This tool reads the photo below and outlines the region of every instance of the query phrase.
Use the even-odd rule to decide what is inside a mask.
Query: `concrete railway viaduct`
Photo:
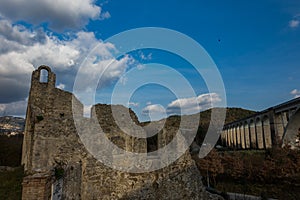
[[[269,108],[246,118],[231,123],[225,124],[222,132],[220,137],[222,145],[229,148],[234,149],[267,149],[277,145],[278,146],[290,145],[292,149],[293,148],[299,147],[300,127],[300,97],[294,99],[275,106]]]

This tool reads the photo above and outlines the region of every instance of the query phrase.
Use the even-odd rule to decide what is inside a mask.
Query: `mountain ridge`
[[[25,119],[20,117],[8,116],[3,116],[1,117],[0,118],[0,135],[5,135],[9,136],[14,135],[23,134],[25,126]]]

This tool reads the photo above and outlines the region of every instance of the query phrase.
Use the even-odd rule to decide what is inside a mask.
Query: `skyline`
[[[57,87],[72,92],[74,80],[78,69],[91,50],[95,47],[100,47],[99,52],[101,59],[96,62],[100,68],[85,71],[90,78],[95,72],[100,73],[105,62],[106,56],[112,56],[111,52],[118,50],[113,44],[104,41],[114,35],[127,30],[144,27],[158,27],[170,29],[183,33],[196,41],[205,49],[217,66],[224,82],[228,107],[239,107],[259,111],[300,96],[300,70],[299,66],[300,46],[300,2],[295,0],[286,2],[274,1],[233,1],[229,3],[214,1],[209,2],[195,1],[186,2],[182,1],[105,1],[60,1],[56,7],[50,0],[32,1],[0,1],[0,90],[1,94],[0,105],[0,114],[23,116],[27,105],[26,100],[28,96],[31,72],[42,64],[49,65],[57,76]],[[97,89],[96,102],[103,103],[109,103],[109,98],[116,83],[126,72],[135,67],[143,68],[142,64],[155,63],[160,63],[175,69],[188,79],[193,87],[202,110],[209,108],[213,104],[221,101],[217,93],[209,93],[202,77],[194,74],[193,67],[185,60],[167,52],[150,49],[145,49],[132,52],[117,59],[106,75]],[[195,112],[194,105],[189,103],[192,96],[183,96],[179,98],[166,88],[156,85],[145,85],[135,92],[127,106],[131,107],[142,120],[148,119],[149,111],[156,113],[155,119],[165,116],[163,111],[179,102],[184,102],[188,104],[186,114]],[[169,77],[162,68],[152,68],[146,72],[149,77]],[[174,82],[170,76],[170,82]],[[145,93],[150,94],[147,98]]]

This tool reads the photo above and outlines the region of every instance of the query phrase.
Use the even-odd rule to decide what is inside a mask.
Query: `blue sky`
[[[255,110],[261,110],[293,98],[300,95],[300,0],[280,1],[199,1],[195,0],[185,1],[181,0],[121,1],[62,0],[57,2],[48,0],[6,1],[0,1],[0,115],[24,115],[28,95],[31,72],[40,65],[45,64],[50,66],[57,75],[57,86],[64,89],[71,91],[78,68],[84,59],[95,46],[99,46],[100,59],[97,72],[101,73],[101,63],[111,51],[115,51],[113,44],[106,43],[105,40],[118,33],[131,29],[143,27],[159,27],[171,29],[183,33],[201,44],[213,60],[221,73],[226,91],[227,103],[228,107],[240,107]],[[220,95],[209,93],[202,77],[197,75],[190,63],[170,53],[152,49],[145,49],[133,52],[118,59],[98,86],[96,102],[110,103],[110,97],[117,80],[123,76],[130,69],[152,62],[164,64],[177,70],[191,83],[202,110],[220,101]],[[135,111],[141,120],[148,120],[150,111],[155,119],[165,115],[168,108],[179,102],[189,103],[191,99],[189,95],[180,99],[167,88],[153,84],[140,87],[132,96],[128,105]],[[162,68],[153,68],[147,72],[148,76],[166,78]],[[87,76],[91,77],[91,72],[86,69]],[[186,113],[196,111],[187,109]]]

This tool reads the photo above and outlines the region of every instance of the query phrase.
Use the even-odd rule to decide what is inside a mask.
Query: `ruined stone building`
[[[114,169],[105,165],[90,154],[83,144],[77,132],[73,117],[77,115],[82,118],[83,124],[89,126],[97,121],[101,126],[103,131],[108,138],[121,148],[133,152],[145,152],[161,147],[170,140],[171,135],[165,128],[157,135],[155,140],[139,139],[124,134],[113,121],[110,108],[115,107],[120,112],[128,112],[128,109],[122,106],[113,106],[98,104],[92,107],[94,115],[90,118],[83,118],[83,106],[72,93],[59,89],[55,87],[56,76],[48,66],[41,66],[33,72],[27,110],[22,159],[24,165],[25,175],[22,185],[22,200],[51,199],[81,199],[85,200],[100,199],[212,199],[211,195],[205,192],[198,169],[187,151],[180,158],[165,168],[147,173],[132,173]],[[133,121],[123,119],[129,130],[139,123],[134,113],[130,109],[130,114]],[[40,78],[42,70],[46,70],[47,79],[44,83]],[[108,152],[117,163],[118,152]],[[106,151],[106,147],[99,145],[99,151]],[[95,130],[91,130],[85,134],[93,136]],[[72,104],[76,109],[76,113],[72,112]]]

